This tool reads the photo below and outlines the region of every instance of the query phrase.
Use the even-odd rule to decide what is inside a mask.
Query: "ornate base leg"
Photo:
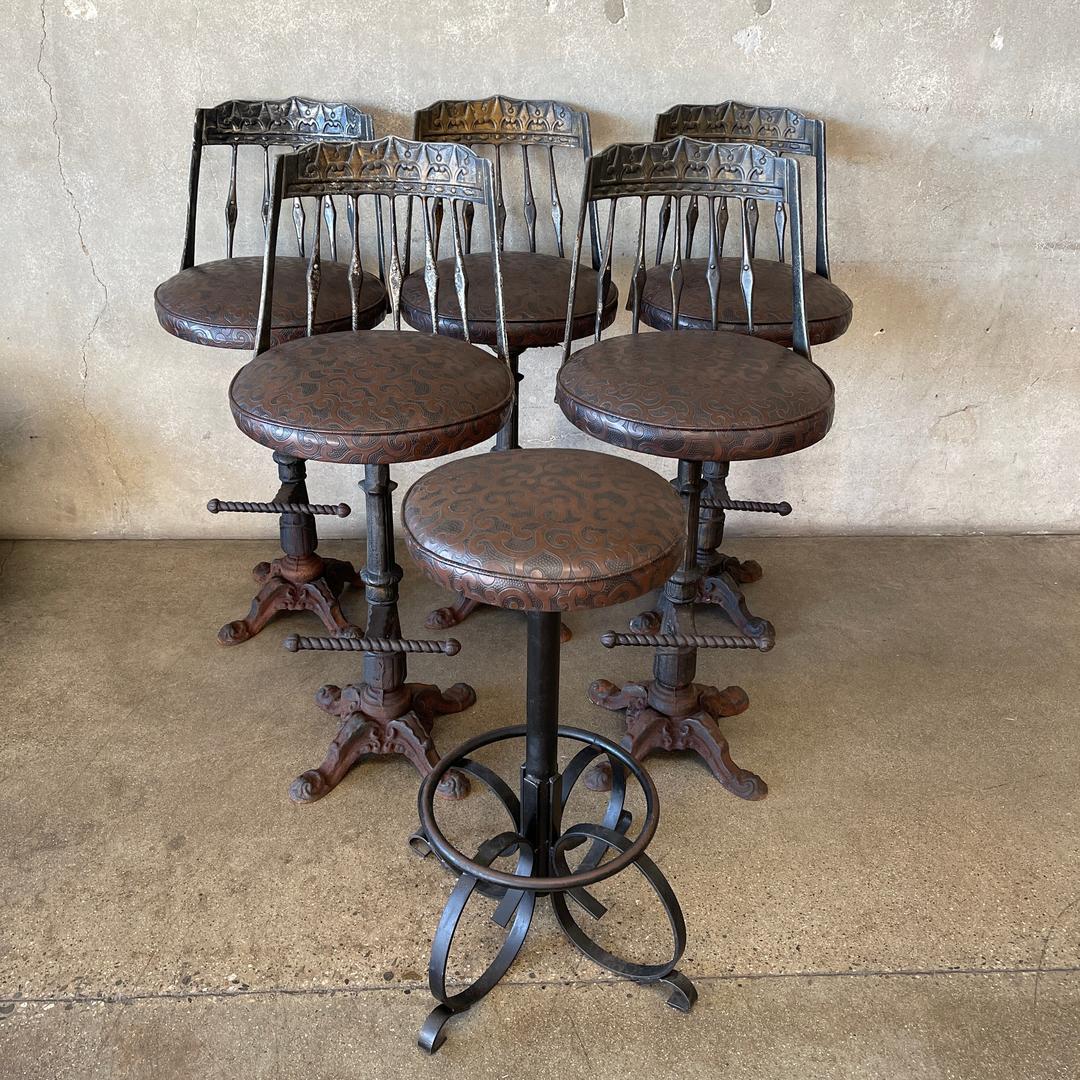
[[[429,987],[437,1002],[419,1032],[418,1045],[432,1054],[444,1043],[446,1022],[484,998],[510,969],[528,933],[538,897],[548,895],[562,932],[580,952],[611,972],[641,984],[657,984],[667,992],[669,1006],[688,1013],[697,997],[694,986],[676,967],[685,949],[687,928],[674,890],[646,852],[658,821],[658,801],[654,785],[640,764],[625,751],[592,732],[558,726],[558,614],[547,612],[529,614],[528,724],[473,737],[448,755],[424,782],[419,795],[420,833],[426,847],[460,874],[435,931],[429,967]],[[571,907],[598,921],[608,909],[588,891],[590,886],[633,866],[655,893],[667,917],[672,936],[672,953],[660,962],[647,963],[618,956],[587,933]],[[435,784],[455,766],[481,779],[504,805],[511,827],[484,842],[471,860],[447,842],[434,815]],[[469,902],[478,891],[497,901],[489,919],[507,932],[494,957],[477,979],[451,993],[445,980],[454,937]],[[562,824],[563,813],[573,786],[598,757],[605,757],[615,779],[601,823]],[[474,752],[494,743],[525,736],[525,760],[520,770],[520,799],[499,776],[473,760]],[[645,817],[636,840],[626,838],[631,818],[624,808],[627,776],[633,776],[645,794]],[[561,773],[558,766],[557,744],[560,738],[585,744]],[[517,854],[513,873],[491,868],[496,859]],[[586,844],[591,846],[572,871],[565,854]]]
[[[479,608],[489,606],[458,593],[454,603],[448,606],[436,609],[429,613],[425,621],[425,626],[429,629],[448,629],[461,623],[470,615]],[[561,624],[560,631],[560,641],[564,644],[571,640],[572,632],[565,624]]]
[[[262,562],[253,569],[253,577],[262,586],[253,600],[248,615],[243,619],[230,622],[221,627],[217,635],[219,643],[226,646],[239,644],[252,638],[280,611],[310,611],[318,615],[329,633],[346,635],[359,633],[340,608],[339,598],[346,585],[362,586],[362,581],[351,563],[335,559],[321,559],[314,555],[322,572],[310,580],[290,580],[290,557],[275,559],[272,563]]]
[[[639,761],[655,751],[696,751],[722,786],[742,799],[755,800],[766,797],[768,787],[759,776],[734,764],[717,720],[744,712],[750,703],[743,689],[733,685],[722,690],[695,682],[697,650],[701,648],[772,648],[772,627],[763,620],[760,634],[744,629],[744,637],[722,637],[697,634],[693,608],[702,583],[702,572],[690,542],[682,565],[666,583],[658,610],[644,612],[631,621],[632,634],[607,634],[600,640],[608,647],[622,645],[656,647],[653,680],[618,685],[601,678],[588,688],[592,703],[614,711],[625,711],[626,733],[622,745]],[[681,462],[678,483],[687,505],[687,537],[692,541],[698,534],[698,514],[701,486],[701,465]],[[588,775],[586,785],[595,790],[607,790],[612,780],[603,763]]]
[[[697,599],[701,602],[720,606],[727,617],[741,633],[754,638],[775,638],[775,629],[769,621],[752,615],[748,608],[744,595],[739,585],[745,578],[736,577],[732,569],[741,574],[743,565],[757,568],[757,576],[748,580],[757,580],[761,575],[760,566],[755,562],[741,564],[734,558],[722,557],[718,565],[724,567],[701,578],[698,585]]]
[[[369,755],[402,755],[426,778],[441,759],[430,735],[436,717],[462,711],[476,702],[475,691],[461,682],[444,692],[434,685],[406,682],[406,655],[410,653],[456,653],[461,646],[455,641],[418,640],[402,638],[397,607],[398,585],[403,573],[395,558],[391,494],[395,486],[390,480],[388,465],[366,465],[363,486],[366,497],[367,562],[362,576],[368,608],[366,632],[330,638],[304,638],[293,635],[285,642],[288,650],[309,649],[363,653],[363,681],[341,688],[329,684],[319,689],[315,703],[342,722],[320,766],[305,772],[290,785],[290,798],[299,804],[318,801],[336,787],[355,764]],[[456,800],[468,794],[470,784],[463,773],[451,770],[441,778],[439,794]]]

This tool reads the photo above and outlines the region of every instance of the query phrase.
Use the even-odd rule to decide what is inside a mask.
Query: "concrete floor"
[[[425,954],[451,879],[404,846],[415,819],[415,776],[400,759],[366,763],[324,802],[297,809],[285,797],[290,778],[318,761],[335,727],[310,701],[319,685],[356,677],[355,657],[284,653],[280,642],[289,629],[317,632],[312,616],[286,616],[252,642],[228,651],[213,642],[217,625],[244,612],[252,589],[246,572],[272,545],[241,543],[22,543],[1,545],[0,748],[0,1076],[25,1080],[96,1077],[225,1078],[476,1076],[766,1077],[1025,1078],[1080,1077],[1080,770],[1080,538],[755,540],[735,543],[732,553],[760,558],[767,578],[749,588],[754,609],[776,622],[780,642],[771,654],[704,653],[702,678],[746,687],[752,707],[725,725],[737,761],[768,779],[769,799],[750,805],[725,794],[690,756],[651,758],[664,812],[652,852],[680,895],[690,932],[684,967],[702,993],[689,1018],[666,1009],[656,991],[610,981],[562,940],[545,910],[508,980],[472,1013],[453,1022],[445,1048],[427,1061],[412,1043],[428,1008]],[[441,747],[522,716],[524,623],[512,613],[483,611],[459,629],[460,655],[416,658],[410,669],[416,680],[473,683],[479,704],[437,727]],[[588,681],[645,674],[645,651],[600,649],[596,635],[634,613],[621,609],[572,616],[575,639],[562,650],[564,719],[616,736],[619,719],[584,699]],[[630,881],[605,886],[641,939],[664,947],[646,892]],[[402,620],[411,633],[441,595],[406,567]],[[466,836],[498,820],[482,796],[445,809],[454,835]]]

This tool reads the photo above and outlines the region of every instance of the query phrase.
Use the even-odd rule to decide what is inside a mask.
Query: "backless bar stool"
[[[269,228],[271,148],[290,149],[325,140],[373,139],[373,119],[351,106],[293,97],[279,101],[231,101],[196,111],[190,171],[187,222],[180,272],[157,287],[154,304],[161,327],[181,339],[222,349],[251,349],[256,343],[263,264],[261,256],[233,256],[237,218],[237,170],[239,146],[261,147],[264,186],[261,212],[265,236]],[[350,628],[337,600],[345,584],[362,584],[351,563],[319,557],[314,516],[318,514],[348,515],[349,507],[310,504],[306,488],[306,468],[302,459],[275,453],[281,487],[271,502],[242,502],[213,499],[207,504],[209,512],[278,513],[283,556],[257,565],[252,574],[260,587],[246,618],[226,623],[217,634],[221,645],[239,644],[255,635],[279,611],[308,610],[317,614],[332,634]],[[279,258],[269,338],[273,346],[309,334],[376,326],[387,311],[385,291],[378,278],[365,274],[355,308],[345,265],[337,262],[336,207],[329,197],[322,204],[331,262],[323,264],[317,309],[307,310],[305,242],[305,210],[300,199],[294,203],[293,216],[298,256]],[[204,146],[229,146],[232,153],[225,209],[225,259],[196,264],[195,255],[199,180]]]
[[[707,142],[748,142],[780,153],[811,157],[815,173],[815,272],[804,272],[804,292],[809,342],[815,346],[841,337],[852,320],[852,302],[830,279],[827,221],[826,131],[824,121],[812,119],[791,108],[755,106],[728,101],[715,105],[677,105],[656,116],[654,141],[663,141],[682,135]],[[753,318],[749,318],[741,287],[741,258],[723,256],[730,215],[726,199],[718,199],[717,215],[719,288],[718,327],[727,332],[751,333],[790,348],[793,343],[792,278],[790,265],[785,262],[785,208],[778,202],[774,211],[775,259],[759,257],[757,249],[758,201],[747,201],[745,223],[754,275]],[[719,605],[740,631],[757,637],[771,633],[771,624],[750,614],[740,586],[760,579],[763,570],[756,560],[741,561],[718,551],[723,541],[726,511],[790,514],[790,503],[731,499],[727,488],[728,462],[706,462],[703,467],[703,495],[697,546],[697,559],[704,573],[699,586],[699,600]],[[711,300],[707,286],[707,258],[692,258],[693,239],[699,216],[698,198],[687,199],[682,270],[687,281],[680,298],[680,329],[712,329]],[[643,288],[640,313],[644,324],[663,331],[672,328],[671,263],[661,263],[670,226],[671,199],[664,199],[659,216],[656,261],[658,268]]]
[[[568,150],[586,162],[592,154],[588,114],[552,100],[522,100],[498,96],[477,100],[441,101],[415,113],[414,138],[493,148],[496,217],[502,267],[509,363],[520,383],[519,359],[528,349],[560,346],[563,339],[571,270],[563,242],[563,213],[556,170],[556,153]],[[487,346],[496,345],[491,258],[487,252],[471,253],[472,215],[466,214],[464,223],[466,262],[471,282],[469,332],[467,337],[453,287],[453,259],[441,259],[437,267],[442,287],[437,315],[441,331]],[[503,174],[515,146],[520,150],[522,206],[528,250],[505,251],[507,214]],[[597,243],[595,217],[590,220],[592,266],[577,269],[582,281],[588,284],[571,324],[576,338],[591,334],[594,317],[592,298],[596,291]],[[418,270],[406,277],[402,290],[402,313],[409,325],[429,331],[433,320],[425,300],[424,270]],[[538,251],[538,198],[534,185],[534,169],[538,189],[546,185],[556,255]],[[476,601],[461,595],[452,605],[435,610],[427,620],[428,628],[447,628],[460,622],[477,607]],[[505,428],[498,434],[495,450],[519,447],[519,405],[516,393],[514,411]],[[603,322],[608,326],[617,314],[618,294],[608,274],[603,293]],[[563,638],[568,641],[570,634],[564,627]]]
[[[435,715],[463,710],[476,700],[472,688],[459,683],[443,695],[436,687],[406,683],[406,653],[457,652],[457,643],[402,639],[397,606],[401,570],[395,559],[390,464],[435,457],[465,449],[493,435],[504,424],[512,404],[514,380],[504,358],[450,337],[400,331],[399,289],[402,276],[398,238],[398,198],[414,196],[421,201],[428,264],[435,266],[431,235],[436,203],[442,205],[455,238],[459,236],[462,205],[477,203],[494,213],[490,165],[465,148],[388,138],[382,141],[316,145],[279,160],[275,174],[259,337],[255,358],[234,377],[229,395],[236,424],[252,439],[290,457],[363,465],[366,502],[367,563],[362,573],[368,609],[364,637],[287,638],[288,649],[321,649],[364,653],[362,682],[347,687],[323,686],[316,702],[342,722],[323,764],[296,779],[289,794],[297,802],[321,799],[364,755],[403,753],[423,775],[439,760],[429,733]],[[389,225],[389,282],[394,331],[359,330],[312,336],[271,347],[267,320],[275,284],[275,241],[282,198],[347,196],[354,216],[349,278],[355,299],[362,281],[359,220],[360,202],[385,201]],[[313,308],[319,291],[321,261],[314,243],[308,276],[309,308]],[[459,774],[446,774],[441,789],[449,797],[467,793],[467,781]],[[501,319],[497,248],[494,252],[496,300]],[[468,283],[459,257],[459,281],[464,299]],[[430,304],[438,302],[434,284]]]
[[[688,196],[706,202],[709,222],[709,253],[706,270],[713,327],[718,323],[720,286],[717,202],[724,197],[736,200],[744,215],[750,199],[785,204],[793,238],[801,236],[797,163],[750,144],[713,144],[678,137],[665,143],[615,145],[591,159],[582,200],[610,202],[601,265],[609,264],[619,198],[635,197],[638,220],[636,263],[632,295],[632,334],[601,340],[571,356],[567,340],[555,397],[567,417],[579,428],[615,446],[679,460],[677,486],[687,503],[687,548],[695,548],[702,495],[702,463],[775,457],[802,449],[824,438],[833,417],[833,386],[827,375],[811,362],[805,321],[801,242],[792,242],[794,351],[764,339],[716,330],[679,330],[678,315],[682,288],[681,203]],[[758,776],[734,765],[716,720],[744,711],[749,699],[739,687],[717,688],[694,683],[698,648],[773,646],[772,634],[729,638],[697,635],[693,611],[703,569],[688,554],[685,564],[666,582],[658,610],[644,613],[631,623],[633,633],[610,635],[605,645],[656,646],[653,680],[619,687],[603,679],[590,686],[591,700],[610,709],[626,709],[627,736],[623,743],[639,760],[655,749],[697,751],[724,787],[745,799],[763,798],[768,788]],[[649,198],[672,197],[676,258],[667,280],[676,317],[672,334],[639,334],[641,296],[647,283],[645,243]],[[754,285],[754,267],[747,256],[740,272],[750,310]],[[593,773],[593,779],[602,787],[606,777]]]
[[[434,936],[429,969],[430,990],[439,1003],[421,1028],[418,1045],[432,1053],[443,1043],[446,1020],[472,1006],[495,986],[511,966],[529,929],[537,896],[549,896],[559,927],[583,954],[617,974],[639,982],[664,984],[672,1007],[688,1012],[697,995],[692,983],[675,968],[685,947],[685,923],[673,890],[645,852],[658,826],[657,790],[643,767],[628,753],[600,735],[559,724],[560,611],[624,603],[659,585],[684,553],[680,500],[657,474],[635,462],[591,451],[539,448],[465,458],[438,467],[413,485],[402,504],[406,543],[412,557],[433,581],[489,604],[528,612],[526,725],[498,729],[471,739],[447,754],[423,782],[418,799],[421,828],[411,842],[422,854],[431,851],[460,874]],[[634,864],[664,906],[674,940],[672,954],[657,964],[623,960],[589,937],[570,910],[568,898],[595,920],[607,910],[587,889]],[[435,817],[434,798],[439,779],[453,769],[482,782],[500,801],[509,818],[509,829],[481,843],[471,859],[448,842]],[[497,899],[492,921],[507,930],[506,939],[485,971],[465,988],[447,988],[446,975],[453,940],[464,910],[475,891]],[[563,825],[567,797],[587,767],[602,756],[609,764],[614,781],[602,822]],[[525,751],[518,792],[471,755],[491,744],[524,737]],[[647,809],[637,838],[626,836],[633,820],[624,807],[628,772],[643,790]],[[581,747],[561,773],[556,749],[561,739]],[[503,855],[517,855],[514,873],[497,870],[491,863]],[[566,853],[587,844],[583,857],[572,871]]]

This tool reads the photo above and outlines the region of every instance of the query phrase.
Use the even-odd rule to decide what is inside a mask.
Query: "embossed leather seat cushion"
[[[564,339],[572,260],[547,254],[507,251],[500,254],[508,343],[512,350],[559,345]],[[496,346],[496,317],[491,253],[474,253],[463,258],[468,284],[466,306],[471,340],[478,344]],[[454,284],[454,260],[450,258],[438,261],[438,308],[440,332],[462,336],[461,315]],[[402,315],[410,325],[423,331],[432,328],[429,304],[422,268],[407,276],[402,286]],[[578,275],[573,333],[575,339],[591,334],[594,328],[597,282],[597,272],[582,264]],[[618,291],[610,282],[605,293],[603,325],[609,326],[617,314]]]
[[[182,271],[158,286],[155,292],[155,309],[161,326],[178,338],[220,348],[251,349],[255,344],[263,271],[263,257],[247,256],[204,263]],[[275,271],[271,340],[274,345],[306,335],[307,320],[306,260],[296,257],[277,257]],[[351,305],[346,265],[324,259],[316,313],[317,334],[351,328]],[[367,330],[381,322],[387,309],[386,292],[377,278],[365,273],[360,294],[360,327]]]
[[[827,375],[812,363],[773,342],[743,335],[701,330],[662,333],[646,332],[609,338],[576,352],[558,374],[556,398],[566,416],[579,428],[611,444],[661,456],[690,460],[727,461],[779,456],[805,448],[823,438],[831,425],[834,403],[833,386]]]
[[[469,447],[496,433],[509,416],[514,381],[505,362],[476,347],[453,339],[416,333],[377,330],[328,334],[290,341],[262,353],[238,371],[229,390],[235,423],[253,440],[296,457],[346,463],[391,463],[436,457]]]
[[[790,265],[770,260],[753,260],[754,280],[752,299],[756,335],[786,346],[792,343],[792,275]],[[839,338],[847,329],[852,319],[852,302],[844,292],[830,281],[814,273],[805,273],[804,288],[810,344],[820,344]],[[680,328],[711,329],[711,302],[706,274],[706,259],[692,259],[683,263],[683,288],[680,298]],[[718,301],[718,329],[746,333],[746,309],[739,278],[740,260],[725,257],[720,262],[720,285]],[[649,269],[642,297],[641,318],[646,325],[662,330],[670,330],[672,323],[670,279],[671,264]]]
[[[407,548],[426,574],[444,587],[492,605],[523,610],[566,610],[607,606],[630,600],[660,585],[673,571],[683,552],[684,523],[681,502],[669,483],[642,464],[612,455],[577,449],[525,449],[473,456],[441,465],[416,482],[405,497],[402,513]]]

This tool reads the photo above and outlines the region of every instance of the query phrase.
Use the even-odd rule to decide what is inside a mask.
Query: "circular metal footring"
[[[494,959],[481,975],[464,989],[452,995],[446,991],[446,971],[454,936],[464,910],[479,882],[473,875],[463,874],[459,879],[442,913],[434,938],[429,966],[429,987],[432,994],[440,1003],[427,1018],[418,1036],[418,1046],[428,1053],[434,1053],[445,1039],[442,1028],[452,1015],[464,1011],[490,991],[508,970],[520,949],[530,925],[535,905],[535,893],[519,890],[512,898],[508,895],[500,906],[502,912],[509,906],[508,901],[513,900],[512,920],[507,936]],[[533,852],[525,839],[514,832],[505,832],[485,842],[477,851],[476,862],[482,867],[517,848],[519,854],[517,869],[522,876],[527,876],[533,867]]]
[[[683,914],[673,890],[654,862],[646,854],[640,854],[633,862],[657,895],[666,912],[672,933],[674,948],[670,960],[657,964],[646,964],[625,960],[608,951],[587,935],[573,918],[563,895],[554,892],[551,897],[552,907],[565,934],[580,951],[599,965],[619,975],[639,982],[655,982],[672,974],[686,946],[686,929]],[[556,869],[565,873],[568,869],[565,857],[566,841],[578,837],[593,838],[624,853],[632,847],[631,842],[619,832],[599,825],[584,823],[567,828],[553,846],[552,857]]]

